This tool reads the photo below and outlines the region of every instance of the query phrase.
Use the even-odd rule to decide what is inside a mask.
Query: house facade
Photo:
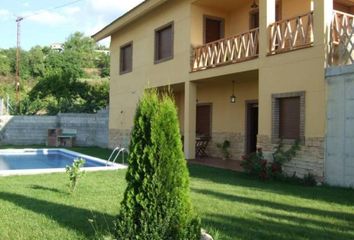
[[[178,110],[181,131],[184,141],[184,150],[186,159],[194,159],[196,155],[196,140],[202,136],[210,139],[206,152],[211,157],[221,157],[216,144],[229,140],[232,159],[239,160],[245,154],[253,152],[258,148],[262,148],[268,159],[281,138],[285,144],[291,144],[296,140],[300,140],[301,150],[296,158],[286,165],[286,170],[301,176],[310,172],[320,178],[325,178],[325,171],[327,108],[327,97],[326,70],[329,66],[351,64],[351,54],[343,37],[353,22],[354,1],[344,0],[218,0],[147,0],[110,24],[92,37],[97,41],[111,35],[111,48],[110,118],[109,123],[111,147],[128,144],[137,103],[145,88],[172,89]]]

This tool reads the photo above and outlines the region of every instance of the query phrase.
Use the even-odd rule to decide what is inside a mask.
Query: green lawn
[[[354,239],[354,190],[328,187],[306,187],[282,183],[268,182],[261,182],[239,173],[200,166],[190,165],[192,202],[202,219],[203,227],[218,232],[218,240],[252,239]],[[124,179],[125,170],[118,171],[98,172],[88,172],[74,195],[68,194],[67,183],[67,176],[63,174],[28,176],[0,177],[0,239],[93,239],[95,234],[87,219],[95,218],[99,224],[98,229],[105,230],[112,227],[112,222],[119,209],[119,204],[122,198],[126,183]],[[105,158],[109,151],[96,148],[77,148],[73,150]]]

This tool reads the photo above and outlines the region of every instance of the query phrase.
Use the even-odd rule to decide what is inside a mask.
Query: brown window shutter
[[[156,31],[155,43],[156,49],[155,48],[156,54],[155,60],[161,60],[169,58],[173,56],[173,29],[172,25],[168,25],[168,26]]]
[[[300,97],[291,97],[287,98],[280,98],[279,101],[279,138],[284,139],[299,139],[300,137]]]
[[[222,33],[222,25],[223,25],[221,20],[206,18],[205,21],[205,43],[209,43],[221,39],[223,34]]]
[[[210,137],[211,135],[211,105],[201,105],[197,106],[196,126],[196,134],[201,136]]]
[[[168,27],[160,32],[160,59],[163,59],[172,56],[172,31],[171,27]]]
[[[259,26],[259,10],[258,9],[251,12],[250,13],[250,29],[258,28]]]
[[[123,73],[132,71],[132,44],[129,44],[121,48],[120,67],[120,72]]]

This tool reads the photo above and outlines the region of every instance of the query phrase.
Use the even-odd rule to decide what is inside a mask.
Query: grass
[[[255,239],[354,239],[354,190],[350,189],[323,187],[307,187],[283,183],[269,182],[262,182],[240,173],[200,166],[189,165],[191,177],[191,195],[194,206],[202,219],[203,227],[214,233],[217,231],[219,236],[217,240]],[[112,222],[119,209],[119,204],[122,198],[126,184],[124,178],[126,170],[103,172],[89,172],[79,184],[77,192],[72,195],[68,194],[67,179],[66,174],[60,174],[4,177],[0,178],[0,239],[91,239],[95,237],[95,233],[87,219],[94,219],[99,224],[97,228],[103,231],[112,228]],[[111,151],[95,148],[77,148],[73,150],[103,158]]]

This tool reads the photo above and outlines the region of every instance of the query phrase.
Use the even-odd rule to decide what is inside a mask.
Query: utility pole
[[[17,109],[20,113],[20,92],[19,94],[20,88],[20,52],[21,48],[20,43],[20,29],[21,25],[20,24],[23,19],[23,17],[17,17],[16,21],[17,25],[17,42],[16,61],[16,76],[15,83],[16,97]]]

